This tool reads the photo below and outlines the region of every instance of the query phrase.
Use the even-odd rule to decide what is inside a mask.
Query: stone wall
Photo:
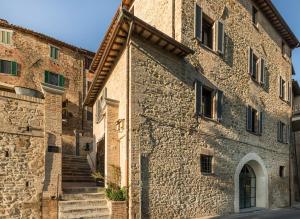
[[[7,218],[41,218],[41,201],[43,186],[45,160],[44,133],[44,101],[36,98],[26,97],[4,92],[0,92],[0,158],[0,204],[0,217],[3,216]]]
[[[56,60],[50,58],[50,43],[44,39],[43,40],[30,34],[22,32],[18,30],[13,30],[12,40],[13,45],[0,44],[0,59],[12,61],[16,61],[19,65],[19,71],[17,76],[13,76],[0,73],[0,82],[11,84],[11,85],[24,87],[42,91],[40,83],[44,81],[44,73],[46,70],[63,75],[65,78],[65,93],[62,101],[69,100],[66,108],[68,112],[68,117],[63,126],[63,135],[64,153],[75,154],[75,142],[76,140],[74,130],[84,130],[86,135],[90,138],[89,142],[92,142],[92,123],[88,121],[85,116],[85,110],[82,106],[82,103],[87,91],[87,80],[91,80],[94,75],[85,70],[85,55],[81,53],[62,46],[57,46],[59,49],[59,58]]]
[[[139,204],[142,210],[142,218],[156,218],[195,217],[211,215],[222,215],[234,212],[234,177],[236,169],[241,159],[249,153],[254,153],[261,157],[268,172],[269,185],[268,206],[272,208],[287,206],[289,202],[288,172],[284,178],[279,177],[279,165],[288,168],[289,156],[289,145],[277,143],[277,123],[279,119],[288,123],[290,114],[290,106],[278,98],[277,91],[277,82],[278,74],[276,61],[270,58],[267,59],[270,76],[269,86],[270,90],[266,91],[256,86],[247,73],[247,50],[243,43],[238,48],[239,38],[234,41],[235,45],[233,60],[234,65],[231,66],[215,54],[200,47],[195,55],[185,60],[181,60],[154,48],[145,42],[135,39],[131,51],[131,73],[132,77],[131,102],[131,173],[131,217],[136,218],[139,214]],[[221,123],[212,120],[204,119],[197,120],[194,116],[194,107],[195,101],[193,81],[201,76],[194,66],[202,67],[203,73],[215,85],[224,92],[223,119]],[[246,107],[247,103],[264,109],[263,136],[257,136],[246,132]],[[214,156],[214,169],[212,175],[202,175],[200,169],[200,155],[209,153]],[[289,74],[290,67],[288,63],[279,67]],[[269,37],[270,49],[278,50]],[[278,55],[279,63],[283,62],[283,57]],[[196,66],[193,60],[199,60]],[[240,9],[240,13],[247,11]]]

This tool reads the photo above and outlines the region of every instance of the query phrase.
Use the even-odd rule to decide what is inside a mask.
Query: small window
[[[54,73],[47,71],[45,71],[45,83],[50,84],[55,86],[64,87],[64,76]]]
[[[258,12],[257,8],[253,6],[252,9],[252,20],[253,24],[257,25],[257,20]]]
[[[203,103],[202,106],[202,112],[205,117],[209,118],[213,118],[213,94],[212,90],[207,89],[203,87],[202,102]]]
[[[59,53],[59,49],[53,46],[50,46],[50,57],[53,59],[58,59]]]
[[[249,48],[249,55],[248,59],[249,73],[250,74],[252,79],[257,82],[262,86],[264,86],[266,80],[265,71],[265,61],[263,58],[259,58],[254,52],[252,48]]]
[[[258,57],[254,54],[253,55],[253,64],[252,68],[253,68],[252,78],[257,81],[258,81],[258,67],[259,69],[258,65],[259,65],[258,61],[259,61]]]
[[[223,118],[222,114],[223,110],[223,96],[224,96],[222,91],[218,90],[211,89],[202,85],[202,82],[198,80],[195,80],[194,87],[195,85],[195,114],[198,118],[198,116],[202,116],[213,119],[218,120],[216,121],[221,122]]]
[[[279,120],[277,127],[278,125],[277,130],[277,134],[278,142],[287,144],[288,142],[289,144],[289,135],[290,131],[289,130],[289,126],[284,123],[280,121]]]
[[[212,173],[212,161],[213,157],[208,155],[202,155],[200,156],[201,168],[201,173],[210,174]]]
[[[286,83],[284,79],[280,76],[279,83],[279,97],[284,100],[286,100]]]
[[[18,67],[19,67],[17,63],[13,61],[0,60],[0,73],[8,74],[13,75],[15,75],[16,76],[18,72]]]
[[[259,112],[255,109],[250,106],[248,106],[247,109],[247,131],[248,131],[255,134],[262,134],[262,112]]]
[[[214,25],[213,21],[208,18],[208,17],[204,15],[203,17],[202,24],[202,42],[203,44],[211,49],[213,49],[213,25]]]
[[[87,110],[87,120],[89,121],[93,121],[93,113]]]
[[[12,44],[12,32],[8,31],[6,31],[2,30],[1,32],[0,30],[0,42],[4,44],[8,44],[8,45]]]
[[[285,167],[284,166],[280,166],[279,171],[279,175],[281,178],[285,177]]]

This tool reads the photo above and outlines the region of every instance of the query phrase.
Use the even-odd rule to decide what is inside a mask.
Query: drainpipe
[[[130,91],[130,69],[129,71],[130,63],[130,52],[129,47],[130,39],[132,34],[133,28],[133,21],[131,21],[130,24],[127,40],[126,45],[127,52],[126,54],[127,58],[126,67],[126,169],[127,173],[125,174],[126,176],[126,186],[128,189],[129,185],[129,116],[129,109],[130,101],[129,103]],[[127,216],[129,216],[129,201],[128,204]]]

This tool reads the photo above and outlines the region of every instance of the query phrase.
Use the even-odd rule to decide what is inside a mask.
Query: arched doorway
[[[239,204],[240,209],[255,207],[256,207],[256,176],[254,171],[250,165],[246,164],[242,169],[240,173],[239,180],[239,186],[240,206]]]
[[[255,207],[264,208],[269,208],[268,193],[268,175],[267,170],[262,159],[255,153],[250,153],[243,157],[240,161],[236,169],[234,180],[234,210],[236,213],[240,212],[240,209]],[[239,194],[243,192],[245,194]]]

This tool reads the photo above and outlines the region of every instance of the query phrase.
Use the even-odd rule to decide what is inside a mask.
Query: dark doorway
[[[250,208],[252,207],[256,207],[256,177],[255,173],[252,168],[248,165],[246,164],[241,171],[240,175],[239,176],[239,187],[240,205],[240,209]]]
[[[96,167],[97,171],[99,171],[102,176],[105,177],[105,137],[101,139],[97,144],[97,150],[96,163]],[[103,187],[105,183],[105,180],[103,180]]]

